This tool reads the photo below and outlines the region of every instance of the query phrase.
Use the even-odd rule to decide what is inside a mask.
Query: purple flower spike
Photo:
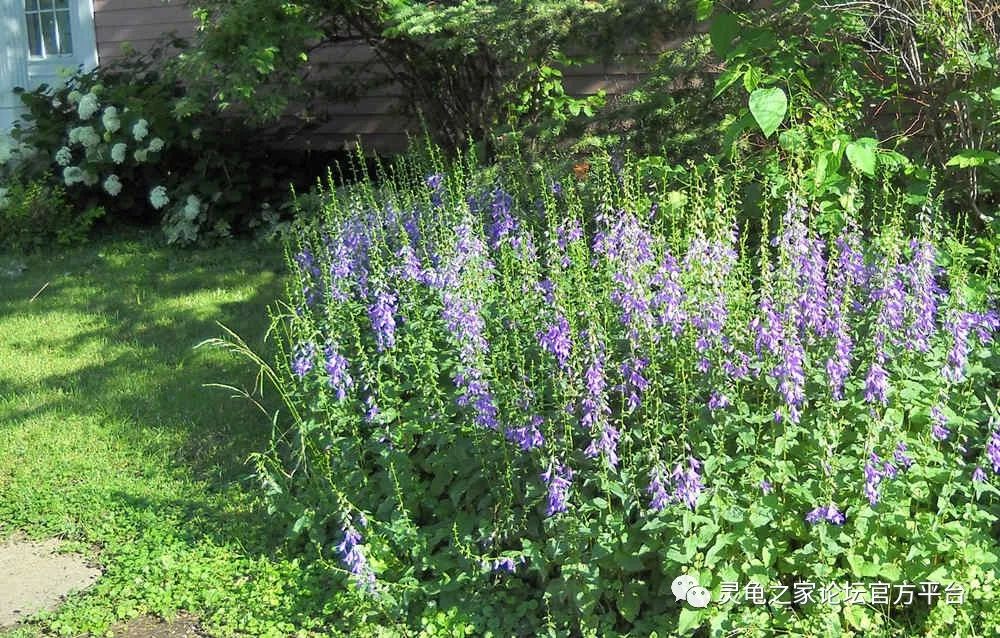
[[[544,444],[544,437],[539,428],[543,424],[542,416],[534,415],[531,419],[528,425],[515,428],[508,428],[505,433],[508,440],[518,445],[522,450],[527,451],[540,447]]]
[[[362,537],[347,515],[343,528],[343,540],[335,547],[355,582],[362,590],[370,592],[374,591],[376,587],[376,577],[364,554],[361,550]]]
[[[305,342],[296,347],[295,351],[295,355],[292,362],[292,372],[300,379],[304,378],[313,368],[316,351],[316,346],[311,342]]]
[[[516,571],[516,564],[513,558],[509,557],[501,557],[493,561],[492,570],[495,572],[499,572],[503,571],[513,573]]]
[[[826,367],[830,387],[831,395],[834,400],[839,400],[843,398],[843,390],[845,381],[850,373],[853,345],[853,341],[849,333],[847,323],[840,308],[835,308],[832,313],[833,332],[836,337],[834,355],[827,360]]]
[[[349,364],[345,357],[338,352],[335,344],[328,344],[324,350],[325,368],[327,372],[330,386],[336,391],[338,401],[343,401],[346,397],[347,391],[352,387],[354,382],[349,372]]]
[[[921,352],[927,352],[930,348],[930,338],[934,331],[939,297],[942,291],[936,281],[935,251],[933,245],[925,241],[912,240],[911,247],[915,256],[907,269],[911,296],[909,313],[911,320],[907,330],[907,346]]]
[[[662,468],[658,466],[650,470],[650,481],[646,491],[651,495],[650,508],[656,511],[662,511],[671,500],[667,492]]]
[[[573,470],[557,461],[553,461],[548,470],[541,475],[542,480],[546,483],[548,494],[548,500],[546,512],[547,516],[566,511],[568,507],[567,502],[568,495],[573,475]]]
[[[695,457],[689,457],[688,466],[685,470],[682,465],[678,463],[671,474],[674,490],[671,499],[676,502],[682,502],[693,511],[696,506],[698,498],[704,488],[700,472],[701,464]]]
[[[951,433],[947,427],[948,419],[939,406],[934,406],[931,411],[932,429],[932,435],[935,440],[940,441],[944,441],[948,439]]]
[[[606,383],[603,357],[599,355],[593,359],[585,374],[587,393],[582,402],[583,411],[582,422],[583,427],[592,430],[603,423],[610,411],[607,401],[606,392]]]
[[[375,302],[368,307],[368,314],[376,339],[378,352],[383,352],[390,349],[394,346],[396,325],[394,314],[396,310],[397,297],[390,292],[383,290],[377,294]]]
[[[998,430],[993,432],[986,448],[987,457],[993,467],[995,473],[1000,474],[1000,430]]]
[[[567,373],[569,372],[569,362],[572,346],[570,326],[565,316],[558,314],[554,322],[548,326],[545,332],[538,332],[537,337],[542,348],[556,357],[560,369]]]
[[[869,403],[880,403],[883,405],[888,405],[888,374],[883,366],[885,360],[881,357],[877,356],[870,369],[866,378],[864,400]]]
[[[427,176],[425,182],[428,188],[433,191],[437,191],[441,188],[443,181],[443,175],[439,173],[435,173]]]
[[[621,364],[620,370],[623,377],[623,383],[620,388],[626,399],[627,406],[630,413],[639,407],[642,393],[649,387],[649,381],[641,372],[648,366],[649,360],[641,357],[634,357]]]
[[[713,391],[709,397],[708,408],[713,411],[722,410],[730,406],[732,401],[724,394],[718,391]]]
[[[880,497],[878,488],[885,475],[884,471],[880,469],[881,461],[877,455],[873,452],[870,456],[870,460],[865,464],[864,471],[864,492],[870,504],[873,508],[878,502]]]
[[[905,442],[900,441],[897,445],[896,449],[894,452],[894,460],[898,463],[905,469],[909,469],[914,463],[913,459],[907,455],[907,446]]]

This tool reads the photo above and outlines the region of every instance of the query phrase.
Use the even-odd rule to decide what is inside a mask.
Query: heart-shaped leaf
[[[788,105],[787,98],[783,90],[777,87],[756,89],[752,92],[749,99],[749,110],[766,138],[774,133],[785,117]]]

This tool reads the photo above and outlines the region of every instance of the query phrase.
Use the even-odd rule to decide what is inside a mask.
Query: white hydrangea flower
[[[162,150],[164,146],[164,142],[161,138],[155,137],[150,141],[148,151],[156,153]]]
[[[69,133],[69,144],[80,144],[88,148],[94,147],[100,143],[101,139],[95,130],[89,126],[84,126],[71,129]]]
[[[194,220],[201,211],[201,204],[199,198],[192,194],[187,197],[183,212],[184,217],[189,220]]]
[[[169,204],[170,200],[167,194],[165,187],[161,186],[156,186],[151,191],[149,197],[150,202],[154,209],[159,210]]]
[[[97,96],[92,93],[88,93],[81,98],[78,107],[78,115],[81,120],[89,120],[100,108]]]
[[[73,90],[68,94],[67,98],[70,104],[78,104],[83,97],[81,93],[77,90]]]
[[[58,165],[65,167],[72,163],[72,152],[68,147],[64,146],[56,151],[54,158]]]
[[[81,168],[77,166],[69,166],[64,168],[63,173],[63,181],[68,187],[84,181],[84,174]]]
[[[116,107],[112,106],[108,106],[105,110],[102,116],[102,122],[106,130],[111,133],[117,132],[121,127],[121,121]]]
[[[57,97],[56,97],[52,99],[51,104],[54,109],[58,109],[62,107],[62,101]]]
[[[137,163],[142,163],[147,161],[148,157],[148,149],[139,149],[134,152],[134,158]]]
[[[112,146],[111,151],[111,159],[116,164],[122,164],[125,160],[127,149],[127,144],[119,142]]]
[[[88,126],[84,128],[80,135],[80,141],[85,148],[93,148],[100,144],[101,138],[99,134],[92,128]]]
[[[199,140],[201,136],[202,132],[202,128],[196,128],[192,130],[191,135],[194,140]]]
[[[132,135],[136,141],[142,141],[148,134],[148,122],[144,119],[139,119],[132,128]]]
[[[107,177],[103,184],[103,187],[106,192],[113,197],[119,195],[122,190],[122,184],[117,175],[113,174]]]

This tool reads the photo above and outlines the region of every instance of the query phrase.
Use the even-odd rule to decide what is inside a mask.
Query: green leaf
[[[743,76],[743,84],[748,93],[752,93],[758,86],[762,78],[763,74],[759,67],[749,66]]]
[[[877,162],[876,149],[877,151],[877,140],[870,138],[860,138],[846,145],[846,156],[853,167],[860,172],[870,176],[874,176]]]
[[[757,89],[752,92],[749,99],[749,109],[754,119],[766,137],[770,137],[777,129],[784,119],[787,112],[788,105],[787,98],[783,90],[776,87],[761,89]]]
[[[682,635],[687,634],[701,625],[704,617],[705,611],[700,609],[694,609],[686,607],[681,610],[678,622],[677,633]]]
[[[779,145],[782,149],[789,151],[795,151],[806,147],[806,139],[805,135],[801,130],[793,129],[789,129],[781,132],[778,137]]]
[[[714,0],[697,0],[696,5],[696,19],[699,21],[703,21],[710,17],[714,9]]]
[[[715,90],[713,94],[713,99],[716,98],[742,77],[746,69],[746,65],[742,64],[738,66],[727,70],[720,74],[716,80]]]
[[[731,44],[737,33],[738,29],[738,22],[735,14],[729,13],[725,13],[716,16],[709,30],[709,35],[713,50],[721,57],[725,58],[731,48]]]
[[[959,168],[969,168],[986,164],[993,164],[1000,163],[1000,154],[990,151],[969,149],[963,151],[949,159],[945,166],[955,166]]]

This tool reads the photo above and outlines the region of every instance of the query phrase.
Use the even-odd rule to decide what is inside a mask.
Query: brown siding
[[[420,135],[420,123],[395,115],[395,106],[403,93],[399,86],[389,85],[374,90],[355,103],[332,104],[324,107],[328,119],[320,129],[294,141],[295,146],[324,150],[352,147],[359,138],[364,148],[381,152],[396,152],[406,147],[407,134]],[[181,37],[189,37],[194,31],[194,20],[184,0],[94,0],[96,33],[100,60],[105,63],[122,56],[122,45],[126,43],[138,51],[146,51],[166,34],[173,33]],[[566,90],[575,95],[591,95],[603,90],[611,94],[623,92],[635,84],[639,77],[623,66],[590,65],[565,71]],[[377,64],[368,45],[344,44],[314,52],[312,63],[317,69],[326,67],[335,74],[346,65],[358,66],[370,61],[375,68]]]
[[[194,32],[194,21],[190,10],[183,1],[173,0],[94,0],[94,16],[99,58],[104,63],[122,56],[122,45],[127,43],[138,51],[146,51],[165,35],[173,32],[182,37],[189,37]]]

